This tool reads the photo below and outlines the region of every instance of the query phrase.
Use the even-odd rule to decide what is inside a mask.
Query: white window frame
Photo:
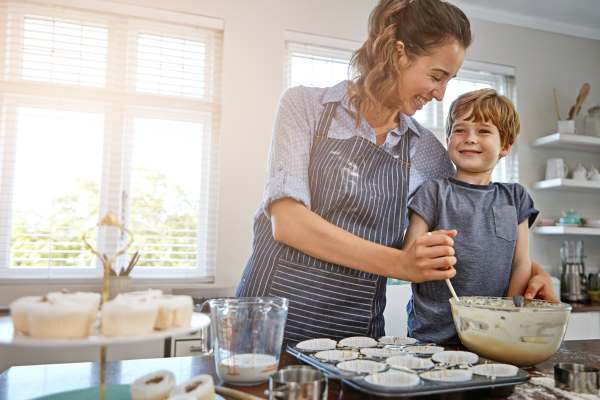
[[[103,112],[105,116],[104,148],[100,182],[100,208],[99,217],[109,211],[124,219],[128,212],[126,201],[130,174],[120,170],[127,157],[115,161],[110,152],[112,145],[118,146],[122,155],[131,155],[130,143],[132,117],[150,114],[143,108],[155,107],[151,114],[153,118],[169,118],[171,111],[156,113],[156,107],[167,106],[171,110],[195,110],[191,119],[201,118],[208,135],[202,135],[205,142],[203,158],[205,174],[201,191],[203,195],[197,235],[197,265],[193,267],[137,267],[132,275],[136,279],[184,280],[188,282],[203,283],[214,282],[216,259],[216,236],[217,178],[218,130],[221,112],[220,93],[208,93],[212,101],[189,98],[172,98],[168,96],[128,91],[128,104],[116,102],[107,103],[103,92],[114,91],[114,87],[108,85],[118,77],[124,84],[127,77],[125,72],[110,68],[111,60],[125,55],[112,53],[109,49],[108,59],[107,86],[101,89],[90,87],[63,85],[34,81],[17,81],[25,94],[41,87],[52,88],[61,87],[68,89],[56,97],[54,106],[72,111]],[[13,178],[7,172],[14,173],[14,169],[9,164],[14,158],[16,142],[16,129],[10,129],[8,119],[2,117],[0,143],[0,187],[9,190],[0,190],[0,203],[10,205],[0,210],[0,280],[27,279],[96,279],[102,275],[101,263],[97,262],[95,267],[29,267],[9,268],[12,212],[11,205]],[[223,20],[199,15],[178,13],[144,7],[127,5],[95,0],[85,0],[84,11],[79,0],[47,0],[43,7],[31,2],[31,7],[43,10],[45,6],[68,7],[83,13],[98,13],[98,19],[105,19],[110,41],[114,22],[113,16],[143,18],[182,26],[220,31],[221,36],[224,25]],[[118,240],[99,240],[100,244],[108,254],[113,254]],[[0,72],[5,70],[5,48],[7,43],[0,41]],[[83,102],[76,96],[69,93],[90,93],[97,101]],[[0,105],[6,105],[8,101],[20,96],[13,94],[8,95],[0,93]],[[9,81],[0,80],[0,87],[16,85],[12,74]],[[0,12],[5,13],[11,2],[0,0]],[[212,50],[219,54],[216,68],[220,69],[222,48]],[[160,24],[150,24],[152,34],[160,34],[156,27]],[[123,265],[127,260],[123,255],[117,265]],[[114,242],[113,248],[107,248],[103,243]],[[30,103],[18,99],[19,107]],[[173,31],[165,30],[162,34],[173,36]],[[6,15],[0,15],[0,21],[5,22]],[[221,86],[219,82],[212,86],[218,90]],[[42,108],[53,108],[46,103]],[[108,76],[112,71],[116,76]],[[121,188],[120,193],[114,188]],[[114,46],[121,49],[125,46]]]
[[[360,47],[362,43],[355,41],[344,39],[318,35],[293,31],[285,31],[284,35],[286,51],[285,54],[285,70],[284,77],[285,81],[284,86],[288,89],[291,85],[291,61],[293,53],[299,48],[306,47],[307,51],[317,56],[340,58],[347,58],[349,62],[352,53]],[[350,79],[349,74],[344,79]]]

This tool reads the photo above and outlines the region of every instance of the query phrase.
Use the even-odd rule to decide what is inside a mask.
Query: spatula
[[[570,108],[568,115],[568,120],[573,120],[577,116],[581,109],[582,105],[586,99],[590,91],[591,87],[589,83],[584,83],[581,88],[577,96],[575,105]]]

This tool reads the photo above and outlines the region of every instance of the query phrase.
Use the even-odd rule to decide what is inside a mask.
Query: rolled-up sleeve
[[[269,156],[267,180],[262,205],[263,212],[270,218],[269,207],[272,202],[279,199],[288,197],[300,202],[310,209],[310,192],[308,174],[310,151],[312,140],[313,123],[314,117],[311,113],[309,100],[306,93],[308,88],[296,87],[287,90],[281,98],[273,130],[273,136]]]

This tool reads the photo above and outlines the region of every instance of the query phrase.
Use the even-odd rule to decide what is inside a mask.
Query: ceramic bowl
[[[523,307],[516,307],[511,298],[474,296],[472,297],[460,297],[458,303],[454,298],[450,299],[453,319],[459,336],[464,346],[471,351],[481,356],[501,362],[522,366],[537,364],[549,358],[558,350],[565,333],[571,309],[571,306],[565,303],[554,303],[538,300],[527,301]]]

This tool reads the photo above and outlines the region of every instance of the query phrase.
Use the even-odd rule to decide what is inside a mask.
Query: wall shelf
[[[553,190],[575,192],[600,192],[600,181],[585,181],[569,179],[555,178],[557,179],[552,179],[540,181],[534,183],[533,188],[537,190]]]
[[[575,150],[590,152],[600,152],[600,137],[596,136],[592,136],[575,134],[568,134],[555,133],[541,137],[531,143],[532,147],[547,148],[555,148]]]
[[[540,227],[535,227],[533,230],[534,233],[541,235],[581,235],[596,236],[600,236],[600,228],[586,227],[555,226],[542,226]]]

